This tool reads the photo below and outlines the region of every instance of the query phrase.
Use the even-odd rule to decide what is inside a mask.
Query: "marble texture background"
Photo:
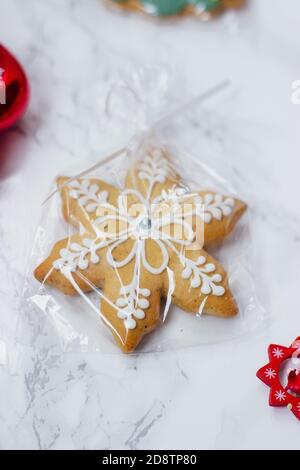
[[[300,107],[291,103],[291,83],[300,78],[299,61],[299,24],[300,6],[299,1],[251,0],[248,10],[237,15],[230,13],[209,25],[191,21],[163,23],[112,13],[96,0],[0,0],[0,40],[16,54],[26,67],[32,86],[30,109],[18,126],[0,137],[0,449],[7,449],[255,449],[299,448],[299,423],[287,410],[268,408],[268,389],[255,378],[256,370],[266,362],[266,348],[269,343],[289,344],[300,334],[299,323],[300,205],[299,173]],[[31,315],[32,324],[26,324],[22,331],[30,336],[35,331],[37,341],[22,344],[15,339],[16,326],[27,316],[29,307],[21,299],[26,267],[40,215],[40,202],[45,196],[51,179],[65,167],[76,164],[84,157],[97,155],[104,138],[100,128],[100,105],[95,99],[95,89],[101,95],[112,72],[125,57],[136,60],[169,60],[175,70],[184,71],[186,88],[192,94],[228,77],[234,85],[234,94],[222,103],[220,127],[207,130],[209,139],[223,143],[220,137],[238,134],[243,143],[243,152],[231,162],[235,182],[254,196],[251,206],[254,244],[259,254],[259,263],[253,268],[265,296],[270,322],[258,332],[226,343],[185,349],[165,353],[133,356],[62,353],[55,332],[43,317]],[[189,115],[190,123],[197,123],[197,116]]]

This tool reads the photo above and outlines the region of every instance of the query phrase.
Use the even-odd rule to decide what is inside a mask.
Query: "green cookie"
[[[220,0],[188,0],[187,3],[188,3],[195,6],[197,9],[197,7],[202,9],[205,11],[212,11],[217,8],[218,8],[220,4]]]
[[[144,6],[145,10],[149,13],[158,16],[163,16],[174,15],[180,12],[187,4],[187,0],[141,0],[141,2]]]
[[[145,10],[150,14],[157,16],[168,16],[177,14],[181,12],[186,6],[191,5],[204,11],[211,11],[217,8],[220,4],[220,0],[140,0],[143,5]],[[120,3],[124,3],[128,0],[114,0],[115,2]]]

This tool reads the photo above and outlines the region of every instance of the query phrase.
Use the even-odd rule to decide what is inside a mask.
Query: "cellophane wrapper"
[[[216,131],[216,113],[200,108],[197,127],[180,113],[165,117],[175,106],[166,75],[155,69],[154,75],[142,68],[133,72],[132,79],[112,85],[105,101],[105,114],[114,129],[111,149],[99,149],[99,160],[80,164],[59,174],[49,190],[48,196],[42,207],[41,221],[37,231],[30,259],[24,294],[25,302],[29,302],[30,320],[36,336],[41,316],[31,314],[39,309],[53,326],[63,350],[115,353],[121,350],[125,352],[156,352],[226,341],[239,336],[256,332],[265,325],[267,314],[260,301],[259,278],[254,273],[257,251],[252,242],[253,226],[251,218],[251,189],[240,186],[237,194],[230,159],[244,150],[236,144],[236,134],[230,149],[231,157],[222,153],[216,144],[218,138],[208,141],[205,136]],[[243,201],[249,207],[234,226],[238,201]],[[135,130],[132,137],[124,137],[123,128]],[[129,108],[133,117],[130,121],[127,114]],[[22,341],[22,327],[18,335]]]

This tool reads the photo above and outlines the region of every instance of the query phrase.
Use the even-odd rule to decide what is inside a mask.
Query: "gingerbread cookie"
[[[81,294],[88,300],[87,292],[96,291],[101,298],[100,315],[111,330],[120,348],[125,352],[133,351],[144,336],[156,328],[160,321],[162,299],[167,299],[167,306],[172,302],[181,308],[194,314],[204,313],[222,317],[230,317],[238,314],[238,308],[229,287],[226,273],[220,263],[204,250],[221,242],[232,232],[247,206],[239,200],[210,191],[191,192],[182,182],[168,154],[163,149],[149,148],[129,171],[122,190],[98,179],[78,179],[58,178],[58,184],[62,200],[64,219],[78,228],[78,233],[56,243],[47,259],[36,268],[35,276],[40,282],[48,284],[69,295]]]
[[[227,9],[235,8],[239,8],[243,6],[246,0],[107,0],[112,4],[116,5],[123,9],[137,11],[159,17],[163,17],[181,15],[187,15],[209,17],[217,14]]]

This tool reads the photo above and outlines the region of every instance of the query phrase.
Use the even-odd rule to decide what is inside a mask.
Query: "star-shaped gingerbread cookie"
[[[242,201],[210,191],[192,192],[182,181],[166,151],[159,148],[149,147],[128,171],[123,190],[98,179],[81,179],[70,180],[64,177],[57,179],[62,201],[62,208],[65,220],[78,228],[78,232],[56,243],[47,259],[36,268],[34,273],[37,280],[50,285],[68,295],[82,294],[87,300],[87,292],[96,291],[101,298],[99,311],[102,319],[111,330],[118,345],[125,352],[133,351],[145,335],[154,330],[160,323],[162,299],[167,299],[167,304],[172,302],[184,310],[196,314],[204,313],[222,317],[229,317],[238,314],[237,306],[228,284],[227,274],[219,262],[207,253],[206,249],[223,241],[233,230],[237,222],[247,208]]]

